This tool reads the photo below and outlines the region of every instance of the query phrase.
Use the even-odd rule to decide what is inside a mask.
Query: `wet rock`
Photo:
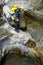
[[[34,39],[32,37],[28,32],[24,32],[20,30],[19,29],[19,33],[16,32],[14,28],[13,28],[7,23],[4,24],[4,25],[0,27],[1,31],[0,29],[1,33],[2,37],[3,35],[2,34],[4,34],[4,36],[7,35],[6,31],[10,32],[7,34],[12,34],[14,34],[9,36],[9,35],[8,36],[8,38],[6,38],[1,42],[0,42],[2,50],[2,54],[1,52],[3,58],[4,56],[4,55],[10,52],[11,54],[12,52],[16,54],[17,52],[18,56],[20,54],[21,55],[25,55],[25,56],[33,58],[40,57],[40,58],[42,57],[37,54],[37,50],[36,52],[34,48],[29,48],[29,45],[28,44],[31,44],[30,47],[36,47],[36,44]],[[28,43],[26,47],[27,40],[28,42]],[[23,43],[19,43],[22,42],[23,41]],[[35,45],[33,45],[34,43]],[[2,31],[3,31],[3,32],[2,33]],[[29,40],[30,41],[28,41],[28,40]],[[37,59],[38,59],[39,58],[37,58]]]
[[[43,38],[42,40],[43,35],[43,31],[40,25],[36,26],[38,25],[34,26],[35,24],[33,22],[33,26],[31,22],[28,26],[28,32],[30,32],[30,33],[37,43],[36,42],[36,46],[40,49],[40,51],[43,55],[43,40],[42,42]],[[38,22],[38,24],[39,24],[39,23]]]
[[[2,26],[6,21],[1,17],[0,18],[0,26]],[[1,20],[1,18],[2,18],[2,19]]]
[[[22,48],[22,46],[23,45],[25,45],[28,40],[32,40],[34,42],[35,41],[32,37],[28,32],[24,32],[20,30],[19,29],[19,33],[16,32],[14,28],[13,28],[7,23],[4,24],[4,25],[0,27],[0,43],[2,47],[2,55],[3,57],[5,50],[7,54],[7,52],[8,52],[13,48],[16,47],[15,43],[16,44],[17,43],[17,49],[18,47],[19,49],[19,44],[22,44],[22,45],[20,45],[21,46],[21,50],[23,50],[25,52]],[[2,41],[1,42],[1,37],[3,40],[3,36],[4,37],[6,38]],[[6,35],[8,38],[5,37]],[[13,35],[10,35],[11,34]],[[14,44],[14,47],[13,46]],[[24,47],[26,46],[23,46]]]
[[[27,57],[14,54],[10,54],[6,57],[4,65],[10,64],[15,65],[13,64],[18,65],[39,65],[35,63],[36,62],[31,59],[32,58],[27,58]]]
[[[35,40],[36,44],[36,48],[37,46],[39,48],[41,53],[43,54],[43,22],[38,20],[30,15],[31,14],[26,13],[24,14],[28,16],[25,18],[27,22],[26,24],[27,26],[27,30],[32,36]]]
[[[26,46],[32,48],[36,47],[36,43],[31,40],[29,40],[26,44]]]
[[[1,60],[1,49],[0,51],[0,62]]]
[[[9,36],[10,34],[6,29],[2,28],[0,28],[0,41]]]
[[[20,44],[16,44],[14,45],[10,44],[9,46],[6,46],[6,49],[4,46],[3,50],[5,48],[4,52],[5,50],[5,54],[9,53],[12,54],[16,54],[20,56],[24,56],[33,58],[35,62],[39,64],[39,65],[43,65],[42,62],[42,60],[43,58],[40,57],[43,57],[40,52],[39,51],[38,49],[38,53],[35,47],[34,49],[28,48],[24,45]],[[39,55],[39,53],[40,53],[40,54]]]
[[[25,28],[26,27],[25,18],[24,13],[20,13],[20,20],[19,25],[20,23],[20,28]]]
[[[29,8],[28,6],[28,11],[31,15],[39,20],[43,21],[43,0],[29,0],[29,6],[28,4]]]
[[[0,4],[0,17],[1,17],[3,10],[3,4]]]
[[[42,62],[43,61],[43,55],[41,54],[41,51],[39,52],[39,50],[37,48],[29,48],[29,47],[37,47],[40,48],[41,45],[43,49],[43,45],[42,45],[43,44],[41,40],[43,40],[43,39],[39,38],[43,36],[42,31],[41,29],[43,27],[41,26],[41,28],[40,28],[40,25],[39,24],[36,24],[36,22],[35,21],[37,21],[39,23],[39,21],[37,21],[35,18],[37,18],[39,20],[43,21],[43,12],[42,13],[43,9],[42,9],[42,3],[43,3],[43,1],[41,0],[38,1],[38,0],[34,0],[34,1],[33,0],[30,0],[29,4],[30,5],[28,11],[30,15],[32,15],[33,17],[28,18],[29,21],[28,22],[26,21],[28,23],[28,31],[30,33],[29,35],[27,35],[28,33],[25,34],[24,32],[20,31],[21,33],[14,32],[14,29],[10,26],[10,27],[8,27],[9,25],[6,24],[6,25],[3,26],[4,28],[7,29],[9,32],[12,33],[13,35],[6,39],[3,42],[1,42],[1,45],[3,43],[3,45],[2,45],[2,58],[4,56],[4,52],[6,54],[11,51],[12,53],[13,49],[15,49],[14,53],[17,53],[17,54],[20,53],[21,54],[22,51],[22,54],[26,55],[26,56],[29,56],[33,58],[33,57],[37,59],[37,61],[39,61],[39,64],[40,64],[40,62]],[[25,41],[25,43],[28,42],[26,40],[30,39],[29,40],[32,39],[32,37],[34,38],[37,43],[35,45],[33,45],[34,42],[33,42],[33,40],[32,41],[29,41],[29,43],[26,45],[24,43],[21,44],[19,43],[21,39],[22,41]],[[35,17],[34,19],[33,17]],[[23,33],[22,35],[21,33]],[[40,34],[42,35],[40,36]],[[33,36],[31,37],[31,35]],[[30,45],[30,43],[32,44]],[[42,63],[41,65],[43,65]],[[41,32],[41,33],[38,32]],[[31,24],[32,23],[32,25]],[[35,27],[35,26],[37,26]],[[39,30],[40,29],[40,31]],[[32,34],[30,35],[30,34]],[[15,41],[17,41],[15,42]],[[32,19],[33,18],[33,19]],[[34,22],[33,22],[34,21]],[[34,23],[35,22],[35,23]],[[42,25],[43,25],[43,24]],[[27,38],[28,37],[28,38]],[[41,42],[40,41],[41,41]],[[42,44],[41,43],[42,43]],[[33,45],[33,46],[32,45]],[[43,50],[42,50],[43,51]],[[40,59],[41,59],[41,60]],[[40,60],[40,61],[39,60]]]
[[[39,10],[41,8],[42,10],[43,6],[43,0],[29,0],[29,4],[28,4],[30,9],[35,9]],[[38,6],[37,7],[37,5],[38,5]]]
[[[43,65],[43,54],[41,53],[39,48],[37,47],[34,48],[34,49],[37,53],[37,55]]]
[[[3,33],[0,33],[5,35],[4,36],[7,34],[5,31],[6,30],[13,34],[12,36],[8,36],[8,38],[6,38],[1,42],[0,42],[2,50],[2,54],[1,52],[2,58],[5,54],[10,53],[14,52],[13,53],[15,54],[28,56],[36,58],[35,57],[37,56],[33,53],[35,52],[33,51],[31,47],[31,49],[25,46],[26,42],[30,39],[30,40],[34,41],[34,40],[29,33],[25,32],[22,32],[21,29],[19,33],[18,33],[15,31],[14,30],[11,26],[6,23],[4,26],[1,26],[1,30],[0,31]],[[21,42],[24,41],[23,43],[19,43],[21,40]],[[5,26],[6,26],[6,27],[5,28]],[[2,32],[2,31],[3,31],[4,32]],[[25,42],[25,43],[24,44],[24,42]],[[32,54],[32,55],[31,56],[31,54]],[[3,36],[3,35],[2,35],[2,36]]]

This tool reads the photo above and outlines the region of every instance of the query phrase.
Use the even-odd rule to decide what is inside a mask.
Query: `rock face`
[[[3,5],[1,3],[0,5],[0,17],[2,14],[3,7],[2,9]]]
[[[42,59],[40,55],[42,53],[39,54],[36,50],[37,48],[33,48],[35,47],[31,48],[27,45],[26,45],[27,40],[29,42],[27,44],[34,44],[35,42],[35,41],[29,33],[20,31],[19,32],[18,34],[15,30],[14,32],[14,29],[7,23],[5,23],[3,27],[2,25],[0,28],[2,29],[0,31],[2,31],[4,32],[4,36],[8,35],[6,38],[4,37],[5,38],[0,41],[0,49],[1,47],[0,51],[1,49],[0,55],[1,53],[1,57],[5,57],[3,56],[6,55],[8,53],[12,53],[12,52],[17,54],[24,55],[28,57],[35,58],[40,59],[36,57],[40,57]],[[9,32],[7,35],[6,30],[9,31]],[[9,33],[12,35],[9,36]],[[39,61],[37,60],[39,64],[40,60]],[[41,63],[42,65],[42,60]],[[36,45],[34,46],[36,47]],[[4,30],[5,31],[3,31],[3,30]],[[3,34],[3,33],[2,32],[2,34]],[[30,42],[30,40],[31,40],[31,41]],[[40,52],[40,51],[39,50],[39,52]],[[43,56],[42,55],[42,57],[43,57]]]
[[[31,40],[35,42],[34,39],[31,36],[30,34],[28,34],[28,32],[19,31],[19,33],[16,32],[15,29],[14,29],[8,24],[7,23],[4,24],[5,25],[0,27],[0,45],[2,47],[2,51],[4,51],[2,52],[3,55],[3,52],[5,52],[5,50],[7,50],[8,49],[9,50],[13,48],[13,45],[14,45],[14,47],[16,47],[17,44],[17,48],[19,48],[19,46],[18,46],[19,44],[18,43],[23,44],[23,45],[26,44],[27,41],[29,40]],[[15,43],[17,43],[16,46]],[[9,47],[7,48],[7,47]],[[7,41],[7,42],[6,42]],[[10,44],[10,45],[9,45]],[[7,48],[7,49],[6,48]],[[9,49],[8,48],[9,48]]]
[[[27,29],[28,31],[36,41],[37,42],[36,47],[37,45],[39,49],[40,48],[42,51],[43,43],[43,22],[40,21],[33,17],[28,14],[27,16],[29,17],[26,18],[27,24],[26,22],[27,26]],[[43,50],[42,53],[43,55]]]
[[[20,51],[20,53],[24,54],[29,57],[30,56],[30,57],[33,57],[38,59],[37,61],[39,61],[39,63],[40,65],[43,65],[43,64],[40,64],[40,61],[41,61],[41,63],[43,62],[43,52],[42,52],[43,51],[43,24],[41,25],[41,24],[39,24],[40,22],[38,20],[40,20],[43,21],[43,0],[28,0],[28,8],[26,8],[28,11],[30,15],[29,16],[32,15],[33,17],[37,18],[38,20],[37,20],[31,17],[27,18],[26,23],[27,24],[27,29],[29,33],[30,33],[28,36],[28,33],[25,34],[24,32],[21,31],[21,33],[19,34],[15,32],[14,32],[14,28],[13,31],[12,31],[12,27],[9,27],[9,25],[6,24],[4,26],[5,31],[7,29],[8,31],[10,31],[9,33],[11,33],[12,32],[13,34],[11,36],[8,35],[8,37],[7,37],[3,41],[0,41],[0,48],[2,48],[2,49],[0,49],[0,50],[2,50],[2,54],[1,51],[0,51],[0,55],[2,55],[2,58],[4,56],[4,53],[7,54],[8,52],[10,52],[10,51],[13,52],[14,49],[14,53],[17,53],[18,54],[18,49]],[[30,41],[30,38],[34,42],[34,40],[32,38],[33,37],[35,39],[35,42],[36,42],[35,47],[32,48],[30,48],[32,45],[31,41]],[[26,45],[24,43],[21,43],[21,41],[20,40],[22,40],[26,42],[26,40],[28,40],[29,39],[29,43],[27,43]],[[17,50],[17,52],[15,52],[15,50]],[[2,29],[3,32],[6,33],[6,32],[4,32]],[[27,39],[27,37],[30,37]],[[31,43],[31,45],[28,44]],[[39,61],[39,59],[42,59]],[[23,34],[21,34],[22,32]],[[18,38],[18,36],[20,37]],[[3,28],[3,25],[2,28]],[[2,47],[1,44],[2,44]],[[11,7],[9,6],[9,7]],[[5,35],[7,35],[5,34]],[[30,35],[30,34],[32,34]],[[15,43],[17,43],[15,44]],[[21,0],[22,1],[22,0]],[[20,3],[20,2],[19,2]],[[11,4],[10,5],[11,5]],[[24,4],[25,5],[25,4]],[[28,21],[27,20],[28,20]],[[39,30],[40,29],[40,30]],[[32,36],[31,36],[32,35]],[[21,44],[20,43],[21,43]],[[29,45],[29,46],[28,45]]]
[[[43,8],[43,0],[29,0],[29,4],[27,4],[31,7],[30,8],[34,9],[39,10]]]
[[[28,12],[34,17],[42,21],[43,21],[43,0],[29,0],[29,2],[28,7],[29,5],[28,9],[29,11]]]

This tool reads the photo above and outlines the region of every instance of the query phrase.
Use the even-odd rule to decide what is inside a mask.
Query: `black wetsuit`
[[[19,31],[19,26],[20,14],[20,9],[17,9],[14,14],[15,14],[15,29],[18,33]]]

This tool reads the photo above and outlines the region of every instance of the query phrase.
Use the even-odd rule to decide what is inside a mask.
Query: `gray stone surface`
[[[27,25],[28,31],[32,36],[35,39],[36,42],[38,42],[36,43],[36,47],[38,47],[40,49],[40,51],[43,54],[42,50],[43,51],[43,23],[41,21],[43,21],[43,1],[42,0],[30,0],[28,1],[28,7],[26,8],[31,16],[31,15],[37,19],[32,19],[32,17],[28,18],[28,23],[27,20],[26,21],[28,25]],[[23,51],[22,52],[25,52],[25,49],[26,49],[26,55],[29,55],[34,57],[36,57],[36,56],[40,57],[40,55],[39,54],[37,55],[37,52],[35,52],[35,50],[33,48],[28,48],[26,46],[24,46],[24,44],[23,45],[22,44],[18,44],[17,45],[16,44],[14,45],[14,42],[15,42],[14,38],[16,38],[17,39],[18,37],[16,38],[16,35],[18,35],[19,36],[17,33],[15,36],[11,36],[10,37],[8,36],[8,38],[5,39],[5,38],[3,42],[0,43],[2,44],[2,50],[3,52],[2,52],[2,56],[4,56],[4,51],[6,51],[6,53],[10,50],[16,47],[16,48],[18,48]],[[12,28],[11,29],[9,28],[9,29],[7,29],[9,31],[10,30],[10,33],[12,31]],[[12,3],[13,3],[14,1],[12,3],[10,3],[9,7],[10,7],[10,5],[12,6],[13,4]],[[40,21],[42,24],[39,24],[39,21],[38,20],[40,20]],[[5,30],[8,26],[6,27],[6,25],[5,25]],[[18,42],[19,40],[15,41]],[[20,37],[21,39],[24,39]],[[30,52],[29,54],[28,52]],[[27,4],[27,1],[26,4]],[[35,20],[38,19],[38,20]],[[8,44],[8,45],[5,45]],[[38,21],[36,22],[36,21]],[[23,36],[21,35],[21,36]],[[4,43],[6,43],[4,44]],[[34,53],[36,53],[34,54]],[[36,56],[35,55],[36,54]],[[19,2],[20,3],[20,2]],[[8,4],[9,4],[9,3]],[[11,4],[12,4],[12,5]],[[25,4],[24,5],[25,5]],[[25,6],[26,7],[26,6]],[[38,23],[37,22],[38,22]],[[14,33],[14,32],[13,32]],[[24,34],[24,33],[23,33]],[[23,49],[22,48],[23,48]],[[25,49],[24,49],[25,48]],[[33,54],[32,54],[33,53]],[[32,55],[31,55],[32,54]],[[43,58],[42,59],[43,59]]]
[[[34,17],[42,21],[43,21],[43,0],[29,0],[29,5],[28,3],[29,8],[28,6],[28,12]],[[29,10],[30,10],[30,11],[29,12]]]
[[[4,56],[4,53],[8,53],[11,50],[15,48],[18,48],[21,49],[22,52],[24,53],[25,52],[26,53],[27,52],[28,53],[28,48],[27,48],[24,46],[28,40],[32,40],[32,41],[35,41],[30,34],[28,32],[23,32],[23,31],[19,30],[19,33],[16,32],[15,29],[12,28],[8,23],[5,23],[3,26],[0,27],[1,30],[0,31],[2,33],[0,34],[0,45],[1,45],[2,53],[1,55]],[[31,49],[29,49],[30,53],[29,55],[31,54]],[[23,43],[18,43],[23,41]],[[11,35],[9,35],[10,33]],[[5,51],[7,51],[5,52]],[[6,35],[7,35],[7,36]],[[6,37],[5,37],[6,36]],[[25,48],[25,49],[24,48]],[[26,52],[25,51],[26,51]],[[34,54],[34,53],[33,54]]]

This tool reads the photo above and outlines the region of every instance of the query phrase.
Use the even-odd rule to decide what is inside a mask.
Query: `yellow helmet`
[[[17,3],[16,5],[15,3],[14,8],[17,9],[18,7]]]
[[[14,10],[10,9],[10,13],[13,14],[14,12]]]
[[[22,9],[24,9],[24,6],[19,7]]]
[[[10,13],[14,13],[17,8],[18,10],[18,5],[16,4],[11,8],[10,9]]]

